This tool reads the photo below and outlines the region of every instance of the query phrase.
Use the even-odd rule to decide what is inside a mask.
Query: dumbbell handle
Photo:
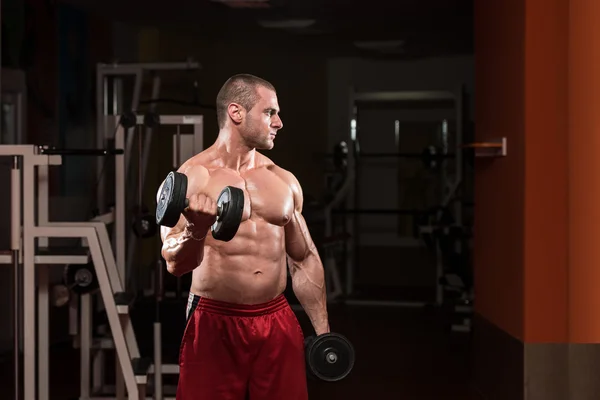
[[[222,214],[223,210],[223,205],[221,204],[220,203],[217,207],[217,218],[219,221]],[[187,197],[185,200],[185,208],[189,207],[189,200]]]

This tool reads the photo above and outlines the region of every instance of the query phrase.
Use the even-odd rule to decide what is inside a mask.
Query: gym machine
[[[90,378],[93,371],[95,390],[101,389],[103,373],[102,352],[107,349],[116,349],[118,368],[117,377],[122,376],[128,399],[144,399],[148,374],[154,374],[154,399],[162,399],[162,374],[178,374],[178,365],[161,365],[161,327],[159,319],[154,323],[154,362],[141,358],[129,314],[131,299],[124,288],[125,272],[125,245],[118,245],[114,254],[106,222],[99,217],[87,222],[56,222],[48,220],[48,165],[61,165],[63,157],[73,154],[115,158],[115,205],[113,209],[117,244],[123,242],[127,230],[125,218],[125,163],[123,147],[125,143],[125,127],[120,123],[114,128],[115,149],[78,150],[74,149],[64,150],[33,145],[0,145],[0,156],[14,158],[11,176],[11,253],[0,253],[0,263],[14,265],[17,281],[22,280],[22,286],[15,288],[23,303],[23,329],[19,329],[20,313],[15,313],[16,339],[22,331],[24,354],[24,399],[49,399],[49,368],[48,349],[49,345],[48,314],[50,295],[47,268],[36,268],[37,264],[51,265],[60,264],[67,265],[69,290],[81,295],[81,324],[79,333],[76,326],[70,328],[71,333],[78,333],[81,353],[81,399],[92,399]],[[193,125],[195,129],[186,142],[192,151],[202,151],[202,116],[174,116],[158,116],[159,125]],[[99,293],[110,327],[110,336],[92,341],[92,295]],[[49,238],[81,238],[81,251],[59,252],[48,244]],[[134,115],[133,121],[129,120],[129,129],[144,124],[144,116]],[[108,116],[106,124],[122,122],[128,118]],[[91,350],[95,350],[94,368],[91,372]],[[184,135],[178,134],[175,139],[181,144]],[[71,308],[71,314],[76,322],[77,315]],[[35,333],[37,307],[37,344]],[[124,390],[118,397],[126,398]],[[37,352],[37,374],[35,369]]]
[[[86,264],[92,261],[102,288],[102,295],[108,310],[112,311],[109,315],[120,363],[126,377],[127,388],[130,399],[138,399],[139,388],[134,375],[134,368],[136,348],[129,335],[120,326],[123,321],[119,322],[112,291],[119,291],[120,287],[105,224],[96,222],[70,223],[47,222],[47,197],[47,176],[48,165],[61,165],[61,156],[44,154],[37,145],[1,145],[0,156],[14,158],[11,176],[11,255],[1,255],[0,259],[3,264],[12,264],[17,271],[21,270],[22,279],[21,287],[16,290],[22,298],[23,320],[22,331],[24,356],[23,375],[23,387],[24,399],[48,399],[48,377],[49,373],[48,350],[49,343],[48,318],[49,297],[48,290],[48,277],[46,268],[36,268],[37,265],[66,264]],[[83,251],[79,254],[53,252],[47,241],[47,239],[58,238],[85,238],[89,251]],[[36,293],[37,295],[37,344],[36,341]],[[39,185],[36,199],[36,181]],[[38,369],[36,373],[36,353]],[[38,207],[36,203],[45,205]]]
[[[455,91],[377,92],[356,92],[351,88],[349,99],[349,141],[351,148],[347,153],[348,174],[348,186],[342,186],[345,196],[345,208],[329,209],[328,213],[344,215],[346,231],[353,239],[353,244],[347,247],[345,285],[345,304],[369,306],[423,307],[429,304],[427,302],[391,301],[352,298],[355,287],[355,267],[357,260],[357,253],[360,249],[361,232],[358,226],[358,217],[365,214],[398,215],[411,215],[416,216],[422,214],[423,210],[383,209],[365,209],[360,207],[359,200],[360,189],[358,179],[362,159],[371,157],[384,158],[398,158],[409,157],[422,159],[426,167],[438,169],[442,187],[439,208],[443,210],[452,209],[453,226],[462,227],[462,204],[454,199],[461,184],[463,173],[463,147],[464,89],[462,86]],[[447,121],[442,121],[440,148],[429,146],[420,154],[402,153],[370,154],[361,152],[358,135],[360,124],[359,107],[364,104],[385,103],[390,104],[403,101],[420,102],[432,101],[452,102],[456,118],[456,135],[454,153],[449,153]],[[444,287],[442,283],[444,272],[443,256],[439,245],[435,243],[436,264],[435,291],[435,305],[441,306],[444,302]],[[418,226],[418,236],[440,234],[439,229],[447,230],[452,228],[441,224],[440,216],[434,214],[428,218],[428,223]],[[453,173],[449,174],[445,166],[449,159],[454,161]],[[331,220],[332,216],[327,214],[326,220]],[[456,247],[455,251],[459,252],[463,250]],[[397,137],[400,131],[396,129]]]
[[[137,112],[141,103],[148,103],[148,112],[155,113],[161,90],[161,77],[160,72],[175,71],[184,71],[191,74],[201,70],[201,65],[197,62],[190,59],[185,62],[173,63],[138,63],[124,64],[114,63],[97,65],[96,76],[96,91],[97,95],[96,104],[97,127],[96,148],[103,148],[113,135],[113,122],[105,118],[130,111]],[[146,176],[145,172],[147,168],[149,155],[152,144],[152,134],[154,127],[150,124],[146,124],[141,159],[141,172],[139,177],[141,181],[127,187],[128,198],[135,198],[131,190],[143,186]],[[98,187],[96,195],[98,213],[105,216],[110,221],[111,213],[106,210],[109,201],[106,194],[106,181],[103,168],[103,160],[99,159],[96,168]],[[122,264],[126,275],[125,285],[131,282],[136,245],[138,238],[132,229],[127,237],[127,244],[126,263]],[[124,175],[127,182],[132,178],[135,183],[135,178],[130,176],[135,133],[128,133],[124,150],[125,166]],[[142,94],[144,79],[148,75],[152,79],[150,99],[146,101],[142,101]],[[133,78],[133,84],[130,105],[125,105],[126,97],[124,91]],[[128,210],[132,208],[133,204],[130,200],[127,205]],[[175,163],[174,168],[178,166],[176,156],[174,156]],[[193,88],[197,88],[197,82],[193,81]],[[176,140],[175,145],[181,144]]]
[[[23,134],[26,130],[26,118],[25,113],[27,101],[27,90],[25,74],[22,70],[7,68],[2,68],[0,74],[1,99],[0,122],[0,144],[17,144],[22,143],[24,139]],[[22,393],[21,380],[21,353],[23,349],[22,332],[22,317],[23,313],[20,288],[22,279],[22,271],[13,264],[11,280],[7,276],[2,288],[5,293],[10,293],[12,284],[12,310],[9,311],[10,315],[13,344],[13,352],[15,399],[19,399]],[[14,241],[17,237],[14,231],[7,230],[3,236],[3,246],[8,246],[12,251],[1,254],[2,262],[10,264],[11,255],[13,260],[18,260],[18,244]],[[6,157],[2,157],[1,181],[7,182],[11,180],[11,176],[15,173],[15,161]],[[12,203],[16,198],[1,197],[0,206],[4,214],[0,216],[1,219],[8,222],[16,216],[10,212]]]
[[[118,116],[130,115],[138,110],[141,104],[147,104],[145,116],[137,116],[134,125],[145,133],[138,132],[138,166],[137,176],[132,176],[132,160],[136,134],[134,129],[125,129],[122,146],[124,153],[117,161],[116,166],[115,201],[121,205],[110,210],[106,208],[114,201],[108,195],[107,178],[104,173],[104,160],[98,159],[96,172],[98,185],[96,195],[98,219],[113,225],[112,243],[116,253],[119,273],[126,291],[131,292],[135,277],[135,252],[140,233],[137,227],[146,228],[149,221],[154,220],[152,215],[142,216],[132,229],[128,229],[132,210],[141,204],[134,204],[143,190],[154,131],[157,125],[175,125],[177,132],[173,137],[173,169],[177,168],[183,160],[203,150],[203,116],[160,116],[160,123],[151,117],[156,115],[156,107],[161,90],[161,72],[172,71],[183,71],[192,75],[201,69],[200,64],[192,60],[178,63],[97,64],[96,76],[97,98],[96,104],[97,124],[96,144],[100,149],[121,135],[115,135],[115,129],[121,129]],[[123,383],[117,370],[117,381],[114,389],[104,384],[103,373],[105,356],[103,351],[97,351],[94,356],[93,367],[93,393],[116,393],[117,398],[123,398]],[[163,293],[162,276],[164,265],[157,261],[153,284],[143,290],[144,296],[155,296],[157,302],[171,293]],[[162,393],[161,373],[178,373],[178,368],[167,366],[162,370],[155,366],[150,366],[155,378],[155,398],[161,399]],[[142,101],[143,82],[148,75],[151,79],[150,99]],[[73,335],[77,335],[77,309],[75,305],[71,311],[70,330]],[[81,314],[83,324],[84,316],[92,316],[93,310],[90,302]],[[193,134],[184,133],[180,131],[182,125],[193,125]],[[82,365],[82,371],[90,371],[90,357]],[[113,345],[105,339],[100,347],[108,350]],[[82,347],[82,353],[89,349],[89,344]],[[97,311],[101,311],[102,304],[99,300]],[[193,88],[197,90],[197,83],[194,79]],[[131,88],[130,97],[125,96]]]
[[[127,278],[126,263],[127,246],[134,246],[130,241],[126,243],[128,227],[126,215],[127,203],[126,188],[126,157],[124,152],[115,157],[115,186],[114,235],[116,242],[115,255],[119,278],[125,283]],[[182,160],[203,150],[203,116],[177,116],[169,115],[167,116],[158,116],[158,124],[162,126],[167,125],[176,126],[174,137],[174,168],[178,167]],[[178,374],[179,368],[177,364],[162,364],[162,346],[160,317],[154,321],[154,362],[149,367],[148,373],[154,375],[154,399],[163,399],[162,374]],[[100,339],[99,348],[96,349],[92,365],[88,356],[82,359],[82,376],[88,376],[93,364],[93,392],[100,395],[112,392],[112,388],[104,384],[103,378],[104,362],[103,351],[112,347],[110,341]],[[120,148],[125,145],[126,130],[133,131],[135,127],[143,126],[148,124],[148,114],[135,116],[134,125],[129,122],[125,125],[130,127],[126,128],[122,125],[123,116],[105,116],[105,123],[107,128],[116,123],[115,147]],[[154,285],[155,289],[144,293],[156,297],[158,302],[164,296],[161,275],[164,265],[157,268]],[[92,324],[91,316],[93,312],[90,302],[82,312],[82,324],[88,324],[86,331],[90,332]],[[89,354],[94,346],[87,338],[82,337],[81,346],[81,354]],[[193,125],[193,134],[182,134],[180,128],[185,125]],[[118,381],[115,390],[118,399],[121,395]],[[89,392],[89,385],[82,383],[82,388]]]

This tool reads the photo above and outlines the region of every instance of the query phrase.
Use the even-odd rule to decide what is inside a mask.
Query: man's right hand
[[[195,230],[206,231],[216,222],[217,214],[217,203],[211,198],[202,193],[190,195],[188,199],[188,206],[182,213],[189,222],[195,226]]]

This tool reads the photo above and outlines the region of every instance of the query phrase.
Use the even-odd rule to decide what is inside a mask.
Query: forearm
[[[326,293],[326,289],[323,266],[318,255],[312,253],[302,261],[289,260],[293,291],[309,318],[317,335],[329,332],[329,328]]]
[[[202,261],[204,253],[204,245],[206,234],[201,231],[194,231],[193,227],[186,227],[186,225],[178,225],[172,228],[163,241],[162,255],[166,262],[168,272],[176,276],[181,276],[195,269]]]

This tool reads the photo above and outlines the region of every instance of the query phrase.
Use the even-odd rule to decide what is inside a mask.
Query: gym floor
[[[477,400],[482,399],[470,385],[469,372],[469,333],[451,333],[448,329],[449,318],[442,312],[426,309],[412,309],[332,306],[330,310],[331,329],[347,336],[355,346],[357,358],[354,370],[346,380],[336,383],[309,382],[310,399],[366,399],[439,400],[446,399]],[[50,399],[54,400],[79,398],[79,352],[67,346],[59,346],[51,350],[50,363]],[[8,358],[0,367],[0,385],[4,398],[13,399],[13,378],[12,359]],[[164,348],[169,352],[176,351],[179,344],[175,335],[165,335],[164,339],[174,343]],[[298,317],[306,333],[311,331],[309,322],[305,314],[300,312]],[[146,346],[150,346],[151,342],[140,345],[141,351]]]

